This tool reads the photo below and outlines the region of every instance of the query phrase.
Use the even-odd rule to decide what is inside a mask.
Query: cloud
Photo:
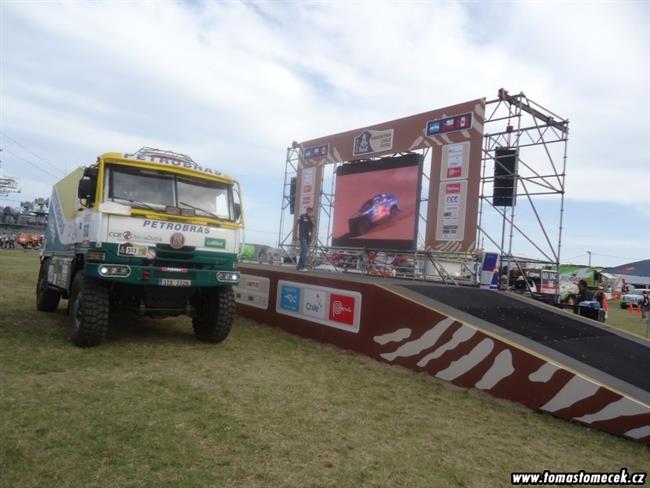
[[[606,4],[564,3],[404,3],[168,2],[2,2],[2,97],[1,130],[21,137],[21,141],[62,167],[72,160],[87,160],[105,151],[132,151],[146,144],[189,154],[196,160],[241,178],[246,193],[256,195],[255,212],[264,215],[259,230],[275,231],[279,222],[279,187],[270,192],[266,180],[281,181],[287,144],[429,110],[484,96],[492,99],[502,85],[514,93],[524,90],[533,100],[570,119],[567,198],[577,201],[596,201],[650,206],[650,109],[648,102],[650,79],[650,33],[646,22],[650,11],[645,3]],[[33,179],[51,182],[45,174],[33,173]],[[16,162],[5,157],[8,170]]]

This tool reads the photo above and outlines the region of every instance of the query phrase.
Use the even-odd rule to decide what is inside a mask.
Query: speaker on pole
[[[496,148],[495,153],[494,184],[493,189],[493,198],[492,202],[494,206],[509,207],[514,206],[516,201],[517,152],[517,149],[505,148]]]
[[[297,178],[296,177],[292,177],[290,181],[290,185],[289,204],[290,214],[293,215],[295,210],[296,188],[296,182]]]

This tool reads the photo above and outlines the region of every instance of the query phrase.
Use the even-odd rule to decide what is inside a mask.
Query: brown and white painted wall
[[[280,268],[242,267],[242,285],[236,289],[238,314],[297,335],[310,338],[364,354],[381,361],[402,366],[418,372],[426,371],[430,375],[458,386],[486,391],[493,396],[517,402],[535,410],[547,412],[555,416],[650,445],[650,404],[620,393],[616,389],[575,371],[534,351],[471,323],[463,322],[440,311],[416,302],[374,283],[319,275],[309,275],[286,272]]]

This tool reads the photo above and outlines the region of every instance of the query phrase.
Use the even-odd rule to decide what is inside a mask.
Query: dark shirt
[[[590,301],[593,299],[593,295],[591,291],[587,288],[586,287],[580,289],[578,295],[578,302],[586,301]]]
[[[311,240],[312,236],[313,226],[313,222],[311,217],[306,213],[299,216],[298,223],[299,235],[299,239],[304,239]]]

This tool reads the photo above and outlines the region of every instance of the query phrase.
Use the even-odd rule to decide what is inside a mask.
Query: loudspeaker
[[[514,206],[516,201],[516,189],[517,159],[517,149],[497,148],[495,151],[495,162],[494,177],[493,198],[492,202],[494,206],[509,207]]]
[[[296,183],[297,179],[296,177],[292,177],[290,181],[290,185],[289,204],[290,214],[293,215],[295,210],[296,188]]]

